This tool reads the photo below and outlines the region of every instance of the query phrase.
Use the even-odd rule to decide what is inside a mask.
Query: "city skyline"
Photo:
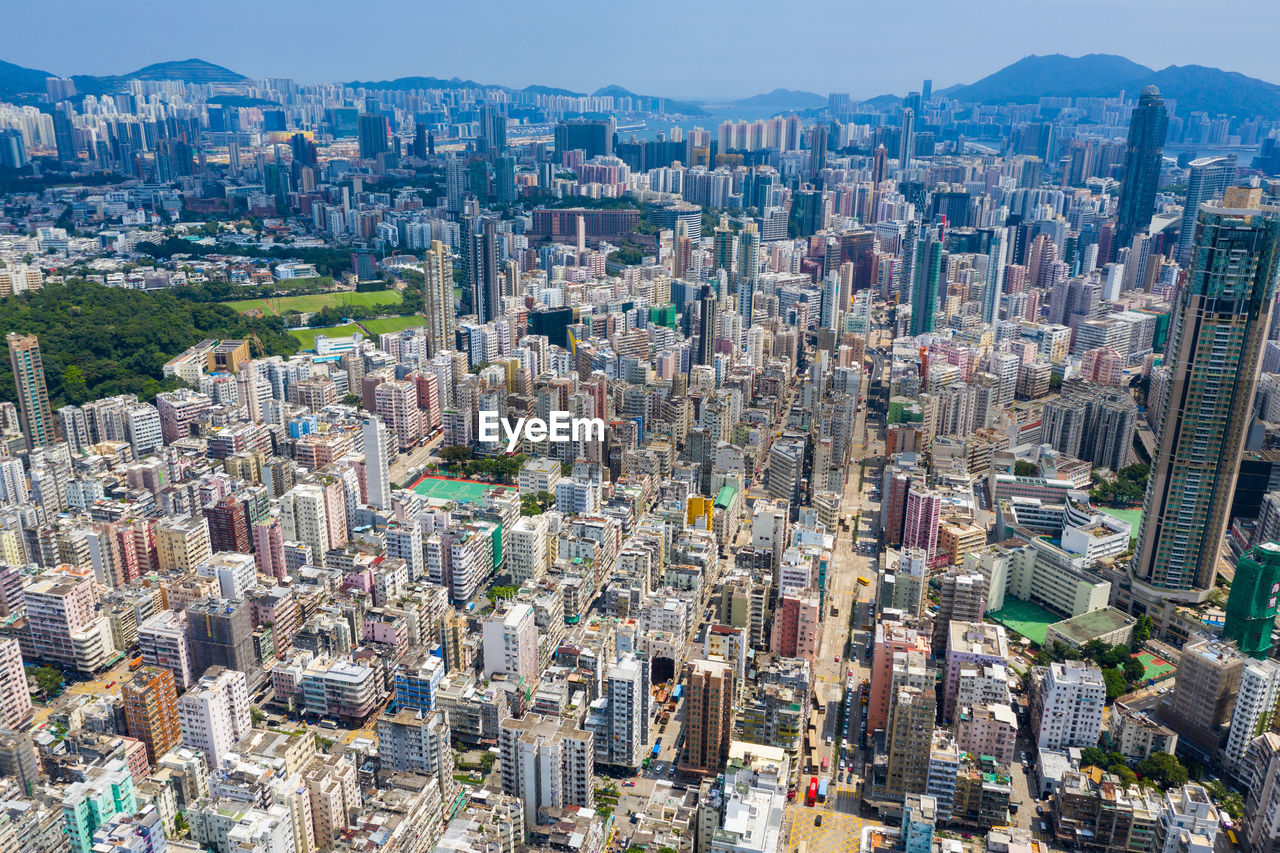
[[[303,18],[288,4],[262,6],[234,0],[193,28],[189,11],[160,3],[140,2],[123,9],[87,3],[29,4],[8,11],[5,32],[0,34],[0,59],[57,74],[124,74],[147,64],[198,57],[253,77],[291,77],[313,83],[420,76],[456,77],[512,87],[547,85],[589,92],[615,83],[636,92],[715,103],[785,88],[816,92],[846,91],[860,98],[906,93],[930,76],[937,90],[974,81],[1027,55],[1109,53],[1158,69],[1173,65],[1204,65],[1268,80],[1276,76],[1268,45],[1268,26],[1239,27],[1240,20],[1275,20],[1275,7],[1253,0],[1217,4],[1213,17],[1191,2],[1109,4],[1085,2],[1053,19],[1051,28],[1013,0],[988,3],[982,14],[943,2],[927,3],[926,20],[872,7],[851,7],[823,0],[804,15],[775,15],[769,21],[772,49],[740,58],[740,45],[749,43],[761,19],[736,4],[713,3],[691,8],[662,1],[648,20],[664,22],[641,32],[653,38],[666,38],[670,23],[683,21],[692,34],[704,27],[719,28],[721,38],[699,39],[696,57],[671,44],[673,63],[653,63],[649,51],[639,51],[630,66],[627,52],[617,50],[626,23],[621,12],[602,4],[560,3],[557,15],[533,14],[517,9],[502,17],[460,6],[444,6],[415,21],[416,8],[399,0],[383,0],[363,5],[376,50],[316,51],[317,39],[332,38],[334,24],[349,8],[327,0],[309,5]],[[243,24],[250,19],[256,32],[276,31],[291,37],[272,40],[245,38]],[[431,40],[438,29],[475,33],[475,38]],[[565,39],[567,50],[530,49],[530,44]],[[876,37],[860,40],[856,33],[871,30]],[[396,22],[394,27],[376,29],[379,22]],[[599,39],[571,38],[596,32]],[[1103,13],[1110,26],[1098,26]]]

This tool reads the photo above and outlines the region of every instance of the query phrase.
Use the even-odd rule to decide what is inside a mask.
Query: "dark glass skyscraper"
[[[1165,359],[1169,372],[1161,406],[1157,450],[1146,493],[1137,549],[1131,567],[1134,601],[1157,607],[1165,600],[1201,600],[1213,586],[1235,487],[1270,320],[1280,262],[1280,221],[1247,206],[1256,205],[1259,192],[1228,188],[1224,207],[1201,206],[1189,277],[1179,293]]]
[[[717,303],[715,294],[710,285],[704,284],[701,289],[699,301],[700,307],[697,348],[695,351],[696,363],[704,365],[711,364],[714,356],[717,313]]]
[[[1148,228],[1152,218],[1168,118],[1163,99],[1157,87],[1152,85],[1144,88],[1131,118],[1125,156],[1124,172],[1119,199],[1116,248],[1129,246],[1135,234]]]

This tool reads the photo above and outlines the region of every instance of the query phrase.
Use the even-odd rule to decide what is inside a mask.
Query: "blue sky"
[[[920,79],[931,76],[936,88],[973,81],[1029,53],[1117,53],[1152,67],[1191,64],[1211,65],[1280,83],[1280,70],[1268,45],[1280,24],[1280,4],[1258,0],[1005,0],[886,2],[859,0],[690,0],[509,2],[505,0],[308,0],[216,0],[207,4],[187,0],[4,0],[0,59],[61,74],[126,72],[156,61],[200,57],[254,77],[287,76],[306,82],[383,79],[409,75],[452,76],[517,86],[540,83],[588,92],[612,82],[641,93],[693,98],[740,97],[780,87],[868,96],[919,88]]]

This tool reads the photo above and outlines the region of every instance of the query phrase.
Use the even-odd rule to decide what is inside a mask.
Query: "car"
[[[838,781],[842,784],[845,780],[845,775],[843,771],[839,773],[838,777]]]
[[[676,773],[676,768],[675,764],[671,764],[668,768],[668,775],[672,776]]]
[[[815,815],[814,824],[815,827],[822,827],[823,816],[820,814],[816,816]]]
[[[636,783],[632,780],[627,780],[623,782],[623,787],[634,787]]]
[[[833,658],[835,663],[839,663],[841,659],[839,655],[837,655]]]

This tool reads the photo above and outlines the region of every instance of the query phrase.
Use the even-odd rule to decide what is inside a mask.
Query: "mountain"
[[[1260,116],[1274,119],[1280,117],[1280,86],[1235,72],[1229,72],[1209,67],[1191,65],[1187,66],[1171,66],[1131,81],[1123,87],[1127,93],[1137,94],[1145,85],[1156,85],[1166,100],[1174,100],[1179,115],[1201,110],[1213,116],[1223,114],[1243,117]]]
[[[1055,54],[1046,56],[1029,55],[971,84],[951,87],[938,93],[962,102],[991,104],[1034,103],[1044,96],[1078,96],[1106,91],[1114,95],[1137,79],[1155,73],[1151,69],[1120,56],[1107,54],[1090,54],[1076,58]]]
[[[742,108],[753,108],[778,112],[824,108],[828,103],[828,98],[808,91],[778,88],[766,93],[730,102],[732,106]]]
[[[24,67],[0,60],[0,96],[12,96],[31,93],[45,93],[45,78],[55,76],[49,72]]]
[[[247,82],[249,78],[224,67],[196,58],[184,60],[156,63],[121,76],[125,79],[153,80],[179,80],[193,84],[214,83],[238,83]]]

